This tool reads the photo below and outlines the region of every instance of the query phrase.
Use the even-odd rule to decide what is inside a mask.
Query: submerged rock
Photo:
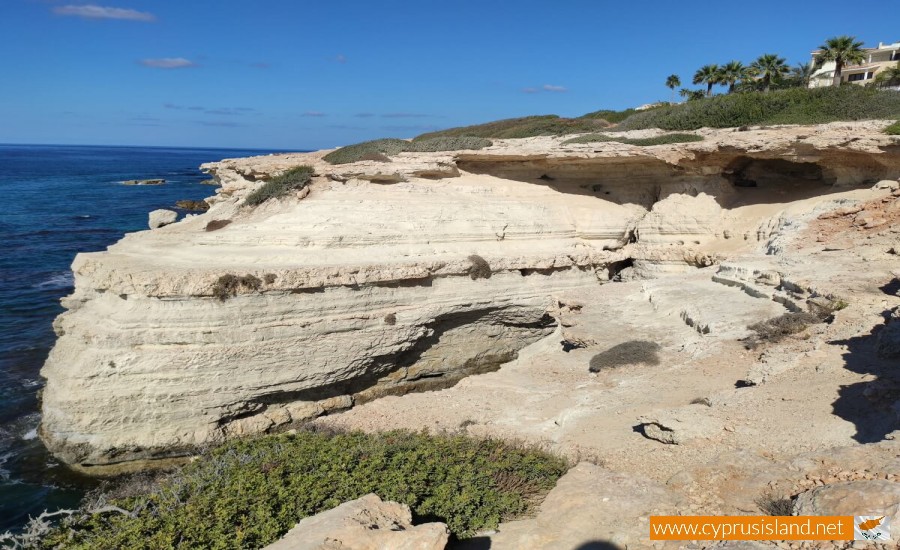
[[[137,180],[126,180],[122,182],[125,185],[161,185],[166,183],[166,179],[139,179]]]

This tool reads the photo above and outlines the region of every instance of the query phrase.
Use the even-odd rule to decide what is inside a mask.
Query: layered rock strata
[[[643,148],[610,142],[572,145],[554,137],[499,141],[483,151],[401,154],[389,162],[362,162],[332,167],[321,160],[322,152],[228,160],[203,166],[220,184],[209,211],[155,230],[128,235],[105,252],[80,254],[73,264],[76,286],[55,326],[59,339],[46,364],[41,435],[52,452],[68,463],[89,466],[189,454],[195,447],[231,437],[278,430],[385,395],[450,386],[467,375],[493,370],[517,357],[520,350],[552,333],[561,322],[563,296],[588,293],[605,282],[662,276],[716,264],[738,251],[773,241],[788,218],[791,203],[900,175],[900,144],[879,133],[881,122],[704,132],[704,142]],[[313,165],[317,174],[308,190],[250,208],[243,199],[274,175],[299,164]]]

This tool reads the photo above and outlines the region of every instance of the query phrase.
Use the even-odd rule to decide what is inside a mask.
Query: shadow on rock
[[[889,310],[882,313],[887,323],[878,325],[868,334],[829,342],[830,344],[847,346],[843,355],[846,369],[862,375],[875,375],[875,379],[842,386],[837,399],[832,405],[834,414],[854,424],[856,428],[855,440],[861,443],[871,443],[883,440],[885,436],[900,427],[900,356],[895,357],[892,351],[897,344],[893,340],[900,336],[900,318]]]

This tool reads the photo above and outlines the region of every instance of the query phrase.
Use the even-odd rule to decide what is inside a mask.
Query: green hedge
[[[460,436],[438,436],[398,431],[376,434],[348,433],[336,434],[302,431],[293,435],[288,434],[230,442],[209,452],[174,475],[150,488],[149,494],[113,499],[109,503],[127,510],[140,510],[135,517],[118,514],[74,515],[44,539],[44,548],[91,549],[125,548],[140,549],[202,548],[209,549],[260,548],[278,539],[304,517],[324,511],[369,493],[376,493],[383,499],[409,504],[418,521],[445,521],[453,534],[462,538],[529,511],[567,469],[565,461],[534,449],[512,446],[497,440],[481,440]]]
[[[389,138],[370,141],[343,147],[325,155],[323,159],[332,164],[345,164],[375,158],[379,155],[391,156],[403,152],[430,152],[468,150],[477,150],[493,145],[490,140],[475,137],[453,136],[439,136],[434,138],[411,141],[393,138]]]
[[[269,199],[281,197],[291,191],[299,190],[308,185],[314,172],[313,168],[309,166],[303,165],[291,169],[275,177],[248,195],[244,203],[253,206],[259,205]]]
[[[570,139],[563,142],[563,144],[592,143],[597,142],[616,142],[639,146],[646,146],[703,141],[704,137],[693,134],[676,133],[647,138],[627,138],[604,135],[605,134],[590,134]]]
[[[900,92],[880,90],[851,85],[816,89],[796,88],[762,93],[758,92],[721,95],[671,106],[657,108],[632,115],[617,126],[617,130],[628,130],[654,128],[676,131],[698,129],[704,127],[718,128],[770,124],[815,124],[835,121],[892,118],[900,118]]]

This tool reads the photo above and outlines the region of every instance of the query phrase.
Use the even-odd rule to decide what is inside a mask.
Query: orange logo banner
[[[650,516],[650,540],[854,540],[854,518],[850,516]]]

